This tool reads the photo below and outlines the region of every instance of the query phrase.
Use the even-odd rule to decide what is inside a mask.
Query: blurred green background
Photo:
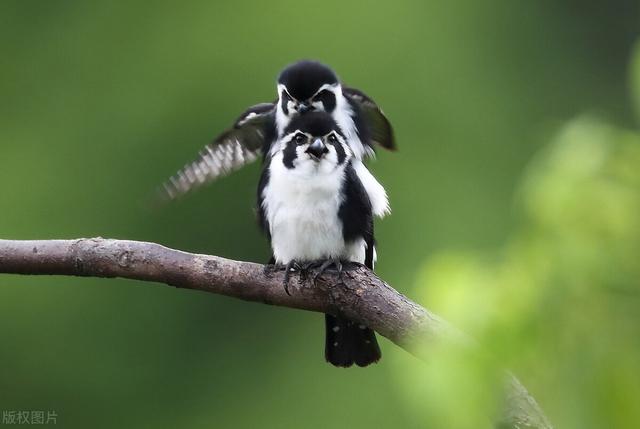
[[[170,206],[155,210],[144,204],[155,187],[185,163],[250,104],[275,98],[274,80],[282,66],[305,57],[330,63],[345,82],[365,91],[380,103],[396,128],[399,153],[381,153],[371,168],[390,193],[393,215],[377,223],[379,274],[401,291],[479,338],[521,377],[558,428],[634,428],[640,425],[640,87],[640,49],[633,49],[640,30],[640,6],[637,1],[399,1],[382,5],[369,2],[157,1],[153,2],[4,1],[0,5],[0,237],[19,239],[67,238],[97,236],[153,241],[181,249],[252,261],[267,261],[268,245],[257,229],[253,206],[259,168],[256,164]],[[419,427],[450,428],[485,427],[499,402],[484,383],[483,370],[434,350],[432,362],[424,364],[382,339],[383,361],[370,369],[338,370],[324,363],[322,316],[132,281],[1,275],[0,286],[0,410],[56,410],[58,426],[74,428]]]

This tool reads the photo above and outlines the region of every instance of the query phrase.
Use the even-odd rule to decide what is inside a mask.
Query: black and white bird
[[[360,262],[373,270],[375,256],[372,204],[354,167],[355,157],[343,130],[328,113],[318,111],[296,116],[285,126],[281,137],[274,142],[266,157],[258,189],[258,208],[260,223],[270,240],[274,264],[290,266],[295,262],[301,267],[319,261],[332,261],[339,266],[342,261]],[[365,326],[337,316],[326,314],[325,360],[336,366],[347,367],[352,365],[365,366],[378,361],[381,355],[374,332]]]
[[[276,149],[273,143],[282,137],[292,119],[307,112],[322,111],[329,113],[339,128],[353,155],[352,166],[369,196],[374,215],[382,217],[389,212],[388,200],[385,190],[364,165],[363,160],[374,155],[377,145],[390,150],[395,150],[393,131],[387,118],[375,102],[359,90],[343,86],[332,69],[318,62],[305,60],[297,62],[285,68],[278,77],[277,84],[278,99],[271,103],[263,103],[250,107],[238,118],[232,127],[220,135],[202,150],[196,160],[188,164],[163,185],[163,194],[170,199],[174,199],[202,185],[213,181],[259,158],[263,158]]]

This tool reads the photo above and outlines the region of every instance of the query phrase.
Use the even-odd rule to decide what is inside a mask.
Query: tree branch
[[[472,340],[440,318],[399,293],[361,264],[351,264],[338,280],[337,274],[328,272],[319,277],[315,285],[311,285],[311,280],[296,273],[291,276],[290,285],[291,296],[283,288],[283,272],[270,270],[261,264],[229,260],[221,257],[182,252],[153,243],[96,238],[70,240],[0,240],[0,273],[65,275],[101,277],[118,277],[163,283],[177,287],[205,291],[246,300],[286,307],[341,315],[367,325],[399,346],[421,358],[426,353],[423,345],[438,340],[444,340],[468,350],[477,348]],[[551,429],[552,427],[533,398],[514,376],[508,374],[505,411],[497,425],[501,428],[532,428]]]

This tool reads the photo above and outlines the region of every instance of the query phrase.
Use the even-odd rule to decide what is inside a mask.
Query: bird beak
[[[328,152],[328,150],[326,146],[321,139],[318,138],[310,145],[306,151],[306,153],[308,153],[316,158],[321,158],[324,154]]]
[[[297,109],[298,113],[303,114],[310,110],[311,110],[311,106],[309,104],[305,103],[298,103],[296,107],[296,111]]]

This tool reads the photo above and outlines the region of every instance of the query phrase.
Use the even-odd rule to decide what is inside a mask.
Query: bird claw
[[[292,296],[289,290],[289,286],[290,278],[292,273],[299,272],[301,280],[305,281],[307,277],[307,271],[313,265],[310,263],[300,263],[295,260],[293,260],[286,264],[268,264],[264,266],[263,271],[266,277],[270,277],[273,273],[284,270],[284,274],[283,285],[285,291],[287,295]]]
[[[265,276],[270,277],[273,273],[284,270],[285,266],[281,264],[266,264],[263,269],[263,272]]]
[[[330,258],[321,263],[319,267],[317,272],[313,276],[312,280],[315,286],[318,277],[322,275],[330,266],[335,266],[338,274],[338,280],[341,280],[343,271],[343,265],[341,260],[333,258]]]
[[[266,265],[264,268],[264,273],[268,276],[277,271],[285,270],[284,271],[283,287],[287,295],[291,296],[289,288],[290,278],[292,273],[299,272],[301,280],[305,281],[308,275],[308,271],[317,267],[317,271],[311,278],[313,284],[315,285],[318,277],[320,276],[331,267],[334,266],[338,274],[338,280],[341,280],[343,271],[343,264],[341,260],[333,258],[327,259],[328,260],[303,263],[293,260],[286,264],[278,264]]]
[[[289,291],[289,284],[290,276],[292,272],[300,272],[302,276],[307,268],[307,265],[303,265],[294,260],[292,260],[284,266],[285,271],[283,283],[284,288],[287,295],[291,296],[291,293]]]

